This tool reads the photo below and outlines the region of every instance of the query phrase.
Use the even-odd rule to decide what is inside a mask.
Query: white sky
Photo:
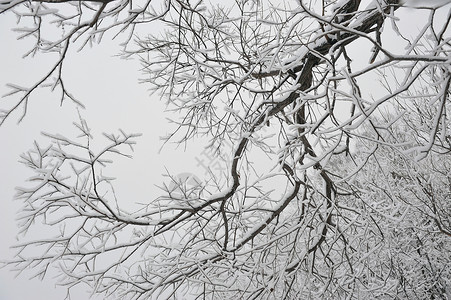
[[[155,198],[158,191],[153,185],[163,182],[161,174],[165,172],[165,167],[174,174],[185,172],[192,172],[202,179],[203,171],[193,158],[202,150],[198,147],[185,155],[180,148],[177,152],[170,144],[161,154],[157,153],[161,145],[160,137],[170,131],[164,113],[164,106],[157,96],[149,97],[147,86],[138,84],[139,64],[133,61],[126,62],[115,56],[119,50],[115,42],[109,42],[106,37],[102,43],[79,53],[72,53],[66,62],[65,77],[69,88],[87,107],[80,112],[94,131],[100,146],[102,142],[100,132],[114,133],[120,128],[127,132],[139,132],[144,134],[138,141],[133,160],[120,159],[116,160],[110,175],[118,177],[115,187],[118,197],[127,199],[130,203],[145,202]],[[0,260],[10,258],[13,253],[8,248],[15,243],[16,228],[14,217],[21,206],[19,202],[12,202],[15,187],[23,184],[30,172],[23,166],[18,163],[19,155],[32,147],[34,139],[45,145],[48,140],[39,135],[42,131],[70,136],[74,133],[72,123],[78,119],[77,110],[72,103],[66,102],[60,108],[58,96],[43,91],[33,97],[28,109],[28,113],[22,123],[16,124],[20,115],[16,114],[0,127],[0,225],[2,236],[0,247]],[[20,59],[22,55],[30,47],[29,41],[16,41],[17,34],[10,31],[15,26],[15,18],[10,14],[0,16],[0,97],[8,92],[4,84],[15,83],[27,87],[46,72],[53,61],[46,56],[41,54],[35,58]],[[51,278],[43,282],[27,279],[32,273],[26,273],[17,278],[7,269],[0,269],[0,300],[47,299],[64,299],[65,289],[60,287],[55,288]],[[72,299],[83,300],[88,297],[80,291],[72,295]],[[0,98],[1,103],[9,100],[6,98]]]
[[[165,106],[157,96],[150,97],[146,85],[138,84],[139,72],[139,64],[135,61],[126,62],[115,56],[119,50],[115,42],[110,42],[105,38],[101,44],[70,55],[65,64],[64,75],[66,83],[75,96],[86,106],[86,110],[79,110],[93,130],[100,147],[106,141],[99,135],[103,132],[116,134],[119,128],[128,133],[143,133],[135,148],[134,159],[116,159],[111,169],[111,175],[118,178],[114,188],[118,197],[132,203],[147,202],[155,198],[158,191],[154,184],[160,185],[164,179],[161,174],[166,172],[165,167],[174,174],[190,171],[201,176],[203,171],[193,159],[172,159],[196,155],[192,152],[186,155],[180,150],[175,151],[175,146],[169,145],[159,154],[161,143],[160,137],[170,132],[164,113]],[[15,186],[24,185],[25,179],[32,174],[18,162],[19,155],[32,147],[34,139],[46,146],[49,140],[41,135],[41,132],[58,133],[75,138],[72,122],[78,121],[78,115],[75,105],[68,100],[60,108],[58,96],[42,90],[30,100],[27,117],[17,125],[20,114],[16,113],[0,127],[0,222],[2,237],[0,245],[0,260],[11,258],[14,252],[8,248],[16,242],[17,228],[15,222],[15,216],[21,205],[20,201],[13,201]],[[11,83],[28,86],[45,73],[53,62],[48,56],[40,54],[34,58],[21,58],[30,45],[29,40],[16,41],[17,34],[11,31],[15,24],[15,18],[12,14],[0,15],[0,96],[4,95],[10,90],[4,85]],[[25,273],[16,279],[8,269],[2,268],[0,272],[0,300],[47,299],[64,299],[65,289],[60,287],[55,288],[51,278],[41,282],[37,279],[28,280],[32,272]],[[86,293],[72,295],[72,299],[87,299]],[[2,105],[10,98],[0,98]]]

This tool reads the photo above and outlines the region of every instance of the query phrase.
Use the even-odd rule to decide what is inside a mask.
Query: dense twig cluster
[[[150,2],[119,1],[103,2],[99,9],[84,1],[68,4],[77,11],[72,18],[51,9],[43,2],[25,2],[37,24],[29,33],[38,40],[33,52],[57,51],[61,54],[54,67],[32,89],[16,88],[13,93],[24,93],[15,107],[3,113],[2,122],[18,107],[27,105],[33,91],[58,73],[54,86],[60,86],[64,97],[69,95],[63,84],[62,67],[67,50],[75,40],[84,39],[82,46],[117,27],[130,32],[127,45],[136,27],[159,21],[167,30],[139,38],[135,49],[125,48],[124,55],[141,57],[149,83],[182,118],[174,121],[179,126],[167,139],[183,143],[200,134],[211,139],[210,148],[219,153],[227,141],[234,145],[225,180],[212,172],[206,180],[192,187],[171,177],[172,187],[164,187],[165,194],[135,213],[126,212],[115,197],[111,179],[102,174],[112,155],[125,155],[122,147],[134,145],[135,134],[105,135],[109,144],[101,151],[92,150],[93,139],[84,121],[77,126],[82,132],[81,141],[48,134],[54,144],[43,148],[38,145],[22,158],[35,172],[33,188],[21,188],[17,196],[26,202],[21,219],[24,233],[37,219],[52,228],[55,235],[18,244],[18,256],[10,263],[21,271],[30,267],[43,276],[50,266],[58,266],[65,284],[89,283],[94,291],[122,299],[175,298],[189,294],[200,299],[265,299],[412,298],[443,297],[450,294],[449,256],[442,255],[450,246],[449,167],[443,168],[436,163],[439,159],[449,166],[451,145],[449,116],[450,52],[449,20],[435,20],[439,7],[424,8],[428,18],[414,39],[406,39],[398,26],[397,10],[403,10],[401,0],[373,1],[365,9],[359,0],[325,1],[302,1],[278,7],[264,1],[238,1],[229,8],[186,1],[163,1],[161,11],[156,12]],[[70,26],[71,30],[56,41],[46,41],[40,34],[41,19],[48,15],[60,26]],[[360,84],[375,76],[384,79],[387,92],[372,99]],[[408,47],[401,49],[383,44],[389,21],[393,24],[393,30]],[[365,47],[370,63],[357,63],[349,53],[355,47]],[[16,10],[20,3],[2,2],[1,11]]]

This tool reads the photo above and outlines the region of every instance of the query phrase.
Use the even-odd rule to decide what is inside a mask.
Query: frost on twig
[[[450,246],[449,172],[451,151],[449,97],[449,20],[441,20],[436,6],[426,9],[422,26],[412,39],[401,27],[402,1],[371,1],[369,6],[356,0],[324,1],[275,4],[264,1],[237,1],[230,8],[189,1],[168,1],[158,10],[149,2],[107,2],[101,10],[82,1],[73,7],[80,22],[71,25],[72,40],[83,45],[98,40],[110,29],[129,29],[159,21],[166,29],[137,36],[135,48],[124,50],[125,57],[139,57],[143,64],[143,82],[148,83],[154,94],[164,98],[176,128],[164,140],[188,147],[197,136],[207,141],[204,148],[214,157],[226,157],[225,169],[216,173],[207,165],[205,178],[193,180],[193,175],[167,174],[165,183],[160,184],[161,195],[148,195],[145,185],[142,192],[151,199],[132,212],[127,212],[121,204],[124,199],[113,190],[114,179],[106,172],[115,157],[128,156],[136,136],[124,133],[103,135],[107,146],[96,149],[87,123],[79,123],[80,137],[75,139],[59,134],[44,134],[54,142],[48,147],[37,146],[22,158],[34,171],[31,188],[21,188],[17,194],[26,204],[21,216],[22,232],[33,231],[33,221],[43,222],[49,229],[46,235],[17,244],[19,256],[10,263],[20,271],[30,268],[44,276],[49,266],[58,267],[62,283],[70,286],[82,283],[90,285],[94,293],[114,294],[122,299],[195,297],[212,299],[383,298],[438,298],[444,295],[451,279],[448,257],[441,254]],[[62,39],[46,45],[45,51],[66,49],[65,34]],[[394,32],[400,45],[388,46],[387,37]],[[53,12],[50,8],[44,10],[37,18],[48,18]],[[11,96],[29,90],[16,85]],[[22,31],[25,36],[39,32],[31,29]],[[54,69],[61,70],[62,60]]]
[[[110,32],[114,37],[122,33],[124,38],[122,45],[125,49],[129,44],[134,34],[135,28],[135,22],[141,24],[149,23],[158,18],[151,13],[146,12],[146,8],[151,1],[136,3],[128,0],[114,1],[68,1],[64,0],[34,1],[17,1],[1,0],[0,5],[0,14],[11,13],[17,15],[19,25],[14,31],[19,33],[18,39],[29,39],[35,42],[24,56],[32,56],[50,54],[57,54],[53,65],[43,72],[40,78],[36,78],[31,86],[18,88],[21,83],[12,83],[8,84],[12,90],[2,97],[10,97],[14,103],[11,107],[2,108],[2,113],[0,117],[0,126],[17,110],[23,110],[19,122],[24,118],[28,110],[28,103],[34,99],[37,89],[41,87],[48,87],[52,91],[57,90],[60,94],[60,102],[67,100],[75,102],[78,106],[83,107],[81,101],[72,93],[68,89],[65,84],[65,74],[63,66],[70,49],[74,48],[79,51],[89,44],[99,43],[105,35]],[[165,13],[163,8],[161,15],[163,17]],[[48,27],[53,30],[44,30]]]

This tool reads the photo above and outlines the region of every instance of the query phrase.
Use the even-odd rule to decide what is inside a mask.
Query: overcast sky
[[[160,137],[169,132],[170,128],[163,112],[166,106],[155,96],[150,97],[146,85],[138,85],[139,65],[136,61],[125,62],[114,56],[119,50],[116,44],[105,39],[102,44],[86,49],[79,53],[71,53],[66,62],[64,73],[68,86],[77,98],[83,102],[87,109],[79,111],[94,131],[100,146],[102,142],[100,132],[116,132],[120,128],[127,132],[138,132],[143,133],[136,148],[133,160],[120,159],[116,161],[111,174],[118,178],[115,187],[118,197],[127,199],[130,203],[147,202],[156,197],[158,192],[153,184],[160,184],[164,179],[161,175],[166,168],[174,174],[189,172],[202,177],[203,171],[194,158],[200,156],[201,147],[194,147],[191,152],[185,153],[169,145],[160,153],[161,142]],[[44,146],[48,141],[40,132],[59,133],[71,137],[75,134],[72,123],[78,120],[78,113],[74,103],[66,102],[60,107],[58,97],[46,91],[40,91],[30,102],[27,115],[21,123],[17,124],[20,115],[16,113],[0,127],[0,222],[2,237],[0,244],[0,260],[11,258],[13,252],[8,248],[15,243],[17,230],[15,223],[15,216],[22,204],[17,201],[13,202],[14,188],[23,184],[30,173],[26,168],[18,163],[19,155],[31,148],[35,139]],[[35,58],[20,58],[30,46],[30,41],[16,41],[17,34],[11,31],[15,24],[15,18],[10,14],[0,15],[0,96],[10,91],[4,85],[8,83],[14,83],[24,86],[29,86],[46,72],[53,61],[49,55],[40,54]],[[0,300],[47,299],[64,299],[65,288],[56,288],[51,277],[43,282],[28,279],[32,272],[24,274],[15,279],[14,274],[7,269],[0,269]],[[72,299],[83,300],[88,297],[82,291],[74,294]],[[9,98],[2,98],[3,105],[10,102]]]
[[[87,109],[79,111],[93,130],[98,145],[103,145],[102,132],[117,133],[119,128],[128,133],[143,133],[135,149],[134,159],[117,159],[111,169],[111,175],[117,177],[115,188],[118,197],[132,203],[145,203],[155,198],[159,190],[153,185],[160,184],[165,180],[161,175],[166,168],[176,175],[188,171],[201,176],[203,171],[194,159],[170,159],[175,157],[194,157],[193,152],[185,154],[170,144],[159,153],[161,142],[160,137],[168,133],[170,128],[163,112],[165,107],[157,96],[150,97],[146,85],[138,84],[139,72],[139,64],[135,61],[126,62],[115,56],[119,51],[117,44],[104,39],[101,45],[85,49],[79,53],[71,53],[65,65],[64,74],[68,86],[76,97],[82,101]],[[24,186],[26,178],[32,174],[18,162],[20,154],[31,148],[35,139],[43,146],[48,144],[48,139],[42,136],[40,132],[59,133],[75,139],[76,133],[72,123],[79,120],[76,106],[69,101],[60,106],[58,96],[41,89],[29,104],[28,113],[22,122],[17,124],[20,114],[16,113],[0,127],[0,222],[2,237],[0,244],[0,260],[12,258],[13,252],[8,248],[15,243],[17,231],[15,216],[21,205],[20,201],[13,201],[16,186]],[[17,34],[11,31],[15,24],[15,18],[10,14],[0,15],[0,96],[5,95],[9,90],[5,85],[10,82],[23,86],[29,86],[46,72],[53,61],[49,56],[40,54],[34,58],[22,59],[22,55],[29,49],[31,40],[16,40]],[[4,267],[0,272],[0,300],[47,299],[64,299],[65,288],[55,288],[51,277],[42,283],[38,280],[28,280],[32,272],[26,273],[15,279],[14,274]],[[5,104],[12,104],[13,98],[1,98],[3,109]],[[72,299],[80,300],[88,298],[82,293],[73,295]]]

